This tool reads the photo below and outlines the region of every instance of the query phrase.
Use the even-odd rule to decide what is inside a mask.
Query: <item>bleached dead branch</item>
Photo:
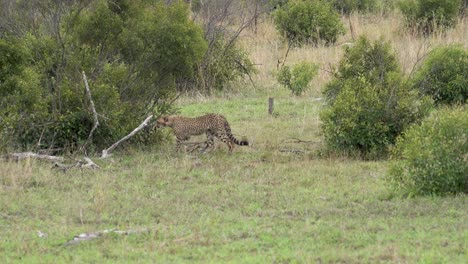
[[[83,80],[85,84],[86,93],[89,101],[90,101],[91,109],[93,113],[94,123],[94,124],[90,132],[87,141],[83,144],[84,145],[80,148],[83,149],[91,142],[94,131],[96,130],[99,125],[98,115],[96,110],[95,107],[94,102],[92,98],[91,92],[88,83],[87,78],[84,71],[82,72],[83,78]]]
[[[7,154],[2,156],[3,160],[4,159],[10,160],[8,159],[18,160],[32,158],[36,159],[52,161],[59,162],[63,162],[64,160],[64,158],[59,156],[56,156],[44,155],[31,152],[24,152],[20,153],[13,153]]]
[[[141,130],[148,125],[149,121],[153,118],[153,115],[150,115],[136,128],[129,134],[112,145],[108,148],[103,150],[101,158],[106,158],[110,156],[110,152],[118,146],[119,144],[133,136]]]

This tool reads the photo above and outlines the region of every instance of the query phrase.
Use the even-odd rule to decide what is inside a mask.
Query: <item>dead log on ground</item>
[[[76,160],[76,163],[74,164],[64,164],[57,162],[52,166],[52,169],[57,169],[61,170],[65,172],[71,169],[76,168],[96,169],[98,169],[101,167],[100,166],[93,162],[90,158],[86,157],[83,157],[84,161],[82,160]]]
[[[133,230],[129,230],[125,231],[114,229],[108,229],[110,230],[106,230],[90,233],[83,233],[73,237],[73,239],[65,243],[65,246],[74,245],[80,243],[84,241],[87,241],[95,239],[107,234],[112,233],[120,235],[128,235],[133,234],[146,233],[150,231],[147,229]]]
[[[20,153],[13,153],[7,154],[2,156],[3,159],[10,160],[19,160],[31,158],[43,160],[58,162],[63,162],[64,158],[59,156],[55,156],[39,154],[31,152],[24,152]]]

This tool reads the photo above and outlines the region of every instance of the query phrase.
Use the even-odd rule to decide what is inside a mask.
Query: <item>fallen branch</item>
[[[102,236],[106,234],[112,233],[120,235],[126,235],[133,234],[146,233],[150,231],[147,229],[135,230],[131,230],[123,231],[114,229],[110,229],[108,230],[101,231],[90,233],[83,233],[73,237],[73,239],[65,243],[65,246],[73,245],[86,241],[92,240]]]
[[[280,152],[287,152],[295,154],[305,154],[305,151],[304,150],[296,149],[279,149]]]
[[[122,142],[128,139],[134,135],[142,129],[147,126],[149,121],[152,119],[153,115],[150,115],[135,129],[129,134],[115,143],[107,149],[102,150],[102,154],[101,158],[106,158],[110,156],[110,152],[114,149]]]
[[[98,115],[95,108],[94,102],[92,98],[90,89],[88,83],[87,78],[84,71],[82,73],[86,91],[87,96],[90,102],[92,113],[93,111],[94,124],[90,132],[87,140],[80,149],[82,150],[83,149],[88,145],[92,138],[94,132],[99,125]]]
[[[87,157],[83,157],[84,161],[82,160],[75,160],[78,161],[74,164],[64,164],[56,162],[52,167],[52,169],[59,169],[65,172],[73,168],[81,168],[94,169],[98,169],[101,167],[96,164],[89,158]]]
[[[287,139],[283,139],[280,144],[285,143],[299,143],[312,144],[316,144],[321,142],[319,141],[314,141],[304,140],[297,138],[285,138]]]
[[[2,156],[3,159],[10,159],[19,160],[23,159],[32,158],[44,160],[59,162],[60,161],[64,161],[64,158],[59,156],[54,156],[38,154],[31,152],[24,152],[22,153],[13,153]]]

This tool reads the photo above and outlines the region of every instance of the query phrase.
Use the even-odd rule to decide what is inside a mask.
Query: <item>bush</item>
[[[375,41],[372,45],[366,37],[360,37],[352,48],[346,46],[344,56],[340,62],[337,71],[334,72],[334,77],[328,85],[325,88],[324,92],[329,102],[333,102],[334,98],[340,93],[347,79],[355,79],[361,76],[367,80],[370,84],[382,87],[389,87],[389,73],[400,73],[400,69],[396,58],[389,43],[381,40],[379,41]]]
[[[275,21],[276,27],[280,34],[284,35],[291,45],[299,45],[307,43],[317,44],[322,41],[326,44],[330,44],[335,43],[337,39],[340,35],[344,34],[345,30],[339,15],[331,6],[328,2],[315,0],[313,1],[301,0],[290,1],[275,13]]]
[[[391,165],[389,172],[386,178],[389,185],[397,191],[406,194],[414,195],[437,194],[460,193],[468,193],[468,140],[467,136],[468,118],[468,108],[464,107],[459,107],[454,109],[443,109],[433,114],[420,125],[413,126],[404,133],[403,137],[399,138],[393,153],[394,160]]]
[[[294,66],[292,70],[287,66],[284,66],[279,72],[277,76],[277,81],[282,85],[289,89],[293,94],[298,96],[302,94],[308,87],[308,85],[313,78],[317,75],[319,67],[318,65],[309,63],[304,61],[299,63]]]
[[[378,8],[378,4],[377,0],[334,0],[333,3],[334,8],[340,12],[348,15],[355,11],[365,12],[369,12],[373,11]]]
[[[460,45],[452,46],[436,48],[430,53],[422,66],[416,73],[412,81],[414,87],[424,94],[431,96],[436,103],[447,104],[463,104],[467,102],[468,98],[468,51]]]
[[[320,114],[322,122],[322,129],[327,145],[330,149],[351,153],[356,153],[367,159],[372,159],[384,157],[388,154],[388,146],[394,143],[397,137],[408,126],[425,116],[431,105],[428,99],[418,100],[418,94],[402,81],[401,73],[388,43],[377,41],[372,45],[366,38],[361,37],[353,48],[347,49],[334,78],[326,88],[324,92],[327,99],[327,106]]]
[[[405,17],[407,27],[412,28],[424,34],[428,34],[439,28],[444,29],[456,26],[456,24],[461,5],[461,0],[411,0],[407,1],[399,1],[399,7]]]
[[[30,144],[37,143],[38,137],[34,138],[35,142],[27,135],[32,131],[40,129],[41,123],[45,118],[47,114],[47,104],[50,99],[44,96],[45,92],[41,87],[39,79],[40,76],[35,69],[27,65],[30,58],[28,49],[19,41],[15,39],[9,40],[0,39],[0,136],[1,140],[0,145],[0,149],[9,147],[14,148],[26,141]]]
[[[217,90],[222,90],[228,87],[229,84],[246,76],[250,76],[258,71],[257,70],[244,49],[238,46],[236,42],[232,43],[225,40],[223,36],[218,36],[211,40],[211,45],[205,55],[204,59],[197,69],[197,79],[194,81],[198,90],[204,91],[210,93],[213,88]],[[181,90],[185,90],[182,86]]]

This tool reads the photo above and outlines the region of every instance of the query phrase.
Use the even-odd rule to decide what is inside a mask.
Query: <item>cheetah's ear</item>
[[[169,121],[168,117],[164,117],[164,122],[168,122]]]

